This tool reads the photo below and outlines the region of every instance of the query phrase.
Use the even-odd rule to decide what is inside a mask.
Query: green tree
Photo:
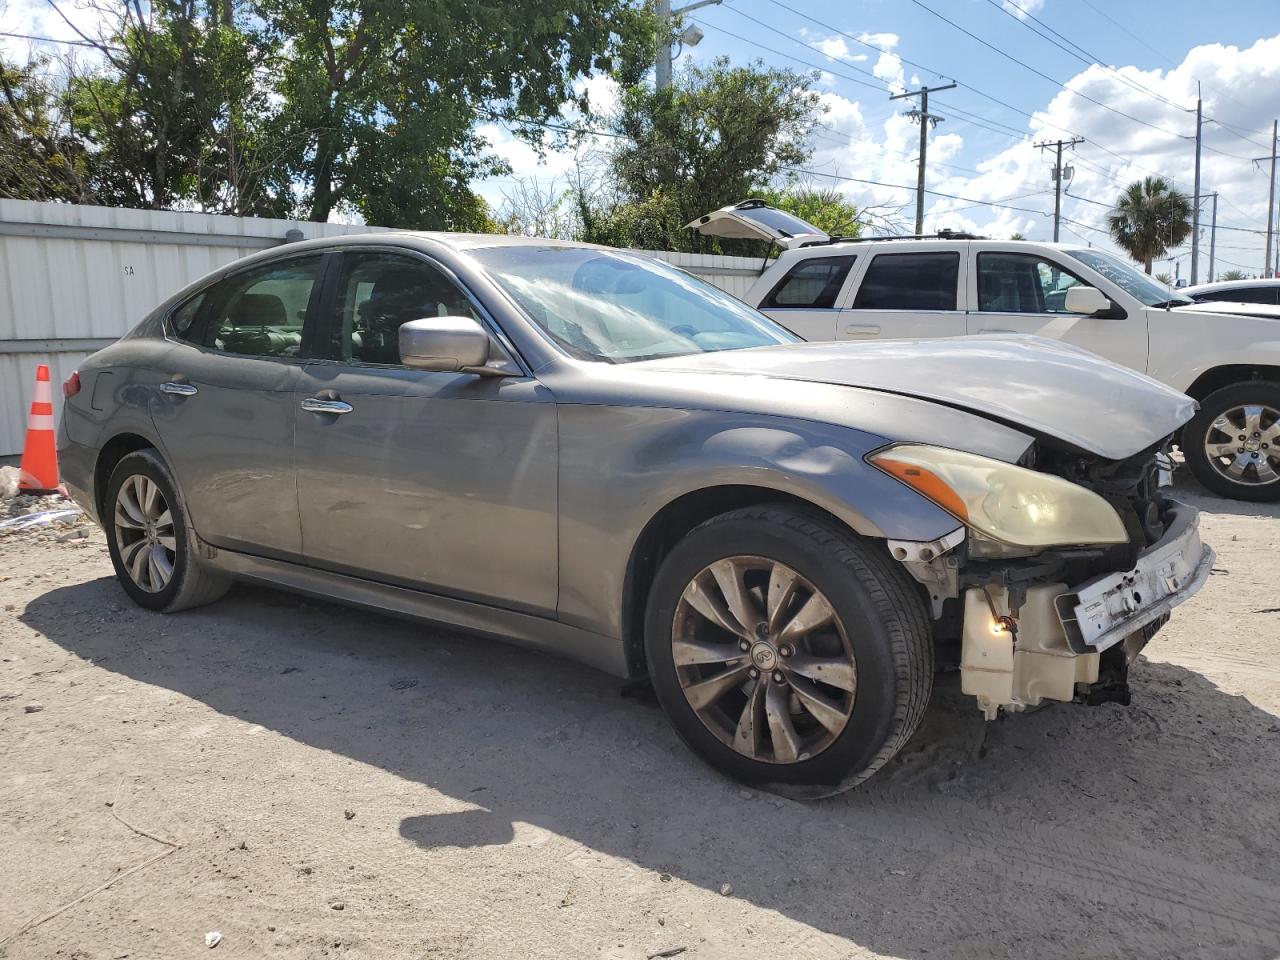
[[[281,63],[276,81],[283,103],[271,130],[288,151],[286,166],[306,218],[323,222],[338,209],[353,211],[373,223],[417,228],[492,229],[486,205],[469,189],[471,179],[508,170],[475,128],[478,119],[510,123],[520,136],[540,145],[550,135],[542,124],[557,118],[566,105],[590,107],[577,81],[595,72],[612,72],[633,83],[652,56],[654,19],[636,0],[551,0],[530,4],[493,4],[470,0],[255,0],[264,43],[280,51]]]
[[[1165,272],[1163,272],[1155,275],[1155,279],[1164,284],[1171,287],[1174,281],[1172,276]]]
[[[723,56],[706,67],[691,67],[679,74],[670,88],[659,91],[639,86],[628,88],[610,126],[619,139],[608,161],[611,194],[603,198],[579,196],[584,239],[621,246],[679,250],[721,249],[720,244],[684,229],[685,224],[710,210],[765,192],[771,183],[794,178],[789,170],[810,157],[809,135],[822,109],[812,88],[815,77],[785,69],[767,68],[760,62],[733,68]]]
[[[19,199],[87,202],[94,196],[87,176],[85,151],[80,141],[72,132],[67,100],[49,73],[50,61],[43,57],[33,58],[22,66],[12,65],[0,57],[0,196]]]
[[[1021,233],[1014,233],[1008,238],[1012,241],[1023,241],[1027,238]]]
[[[203,210],[241,215],[284,215],[292,203],[277,144],[265,138],[265,122],[272,108],[268,65],[272,53],[235,24],[230,0],[154,0],[144,7],[139,0],[111,6],[113,31],[95,41],[104,63],[93,71],[69,80],[76,124],[91,156],[90,171],[98,203],[159,209],[191,204]]]
[[[1186,195],[1175,189],[1162,177],[1151,176],[1131,184],[1122,192],[1108,218],[1108,223],[1112,239],[1137,262],[1142,263],[1147,274],[1151,274],[1153,260],[1164,257],[1169,250],[1181,244],[1191,232],[1191,205]]]
[[[1219,276],[1218,280],[1229,281],[1240,280],[1247,279],[1243,271],[1238,269],[1233,269],[1225,272]]]

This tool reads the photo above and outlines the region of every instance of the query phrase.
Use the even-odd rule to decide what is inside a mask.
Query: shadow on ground
[[[731,882],[734,896],[805,923],[816,931],[795,957],[849,956],[850,944],[899,957],[1266,957],[1280,949],[1280,738],[1275,717],[1190,670],[1152,660],[1136,667],[1134,707],[1059,707],[985,726],[944,676],[924,728],[900,758],[864,788],[835,800],[805,805],[745,792],[704,767],[682,747],[655,707],[620,696],[618,681],[579,666],[507,646],[268,591],[241,587],[218,605],[174,617],[130,613],[130,628],[86,633],[68,612],[98,610],[124,600],[114,581],[102,579],[54,589],[29,603],[21,619],[64,648],[117,674],[198,699],[216,710],[431,787],[474,808],[436,816],[405,810],[400,834],[422,848],[502,846],[528,823],[630,864],[638,883],[665,873],[714,891]],[[601,867],[601,883],[616,883],[616,867]]]

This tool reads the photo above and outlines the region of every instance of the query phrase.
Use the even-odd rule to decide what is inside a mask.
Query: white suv
[[[1280,500],[1280,308],[1238,307],[1242,312],[1275,309],[1275,315],[1240,316],[1229,303],[1197,304],[1109,253],[1079,245],[993,240],[951,233],[932,238],[849,240],[831,237],[806,222],[754,199],[710,213],[688,226],[706,235],[759,238],[782,249],[746,294],[745,300],[807,340],[899,339],[983,335],[1029,334],[1067,342],[1142,372],[1192,396],[1201,404],[1198,414],[1182,429],[1179,442],[1187,463],[1204,486],[1224,496],[1253,501]]]

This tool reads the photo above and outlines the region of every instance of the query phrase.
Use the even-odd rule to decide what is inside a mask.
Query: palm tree
[[[1144,265],[1146,273],[1151,274],[1153,260],[1164,257],[1168,250],[1181,244],[1191,232],[1191,205],[1186,195],[1174,189],[1163,177],[1151,176],[1131,184],[1122,192],[1108,218],[1110,233],[1115,242],[1136,261]]]
[[[1244,272],[1237,269],[1229,270],[1219,276],[1218,280],[1228,281],[1241,280],[1246,279]]]

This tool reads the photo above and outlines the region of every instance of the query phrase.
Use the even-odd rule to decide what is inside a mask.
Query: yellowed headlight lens
[[[884,449],[868,457],[868,461],[923,495],[984,536],[1012,546],[1029,547],[1123,543],[1129,539],[1123,523],[1113,507],[1097,494],[1062,478],[969,453],[925,445],[905,444]]]

